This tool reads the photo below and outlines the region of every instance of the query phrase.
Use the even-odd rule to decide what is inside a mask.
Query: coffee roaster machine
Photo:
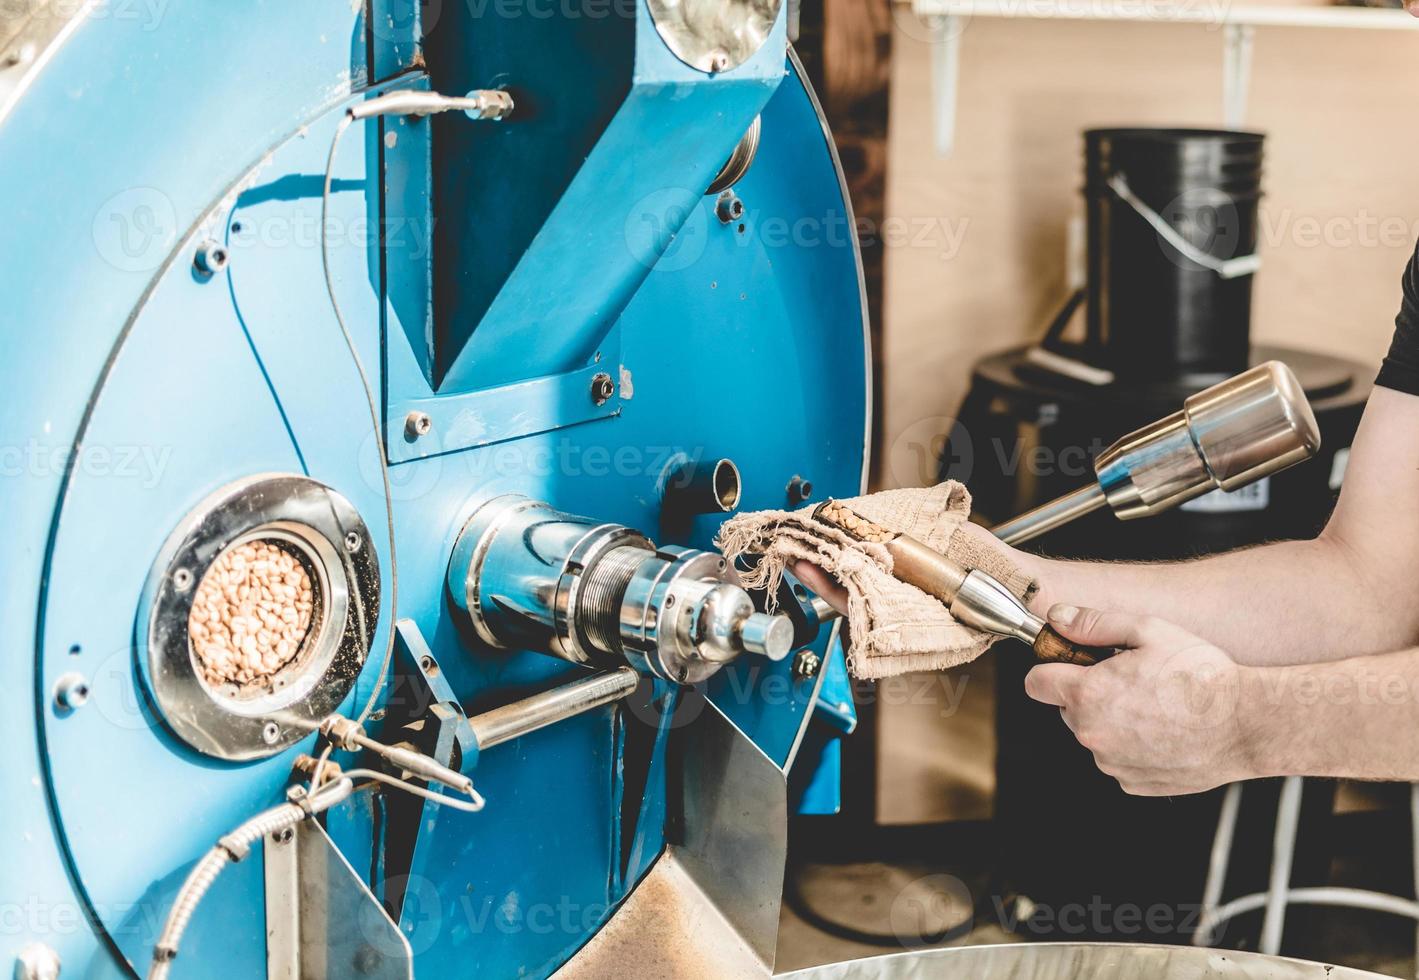
[[[0,963],[20,977],[764,976],[772,972],[789,810],[833,806],[832,756],[800,752],[809,725],[852,727],[840,647],[809,596],[750,597],[710,544],[725,511],[785,506],[862,489],[869,398],[861,267],[833,143],[786,38],[786,12],[777,0],[585,4],[75,2],[29,0],[0,8],[0,189],[4,202],[3,508],[9,520],[0,603],[9,631],[1,662]]]

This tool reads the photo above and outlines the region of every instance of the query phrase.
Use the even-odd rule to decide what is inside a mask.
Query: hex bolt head
[[[743,203],[732,190],[725,190],[717,197],[715,212],[721,223],[729,224],[739,220],[744,215],[744,207]]]
[[[591,397],[594,403],[599,406],[604,404],[615,395],[615,383],[609,373],[600,372],[593,376],[591,387]]]
[[[412,439],[416,439],[426,435],[432,430],[433,424],[431,417],[426,413],[418,411],[411,411],[405,418],[405,431],[407,436]]]
[[[802,649],[795,655],[792,666],[793,673],[796,677],[804,679],[816,676],[821,666],[821,659],[812,649]]]
[[[281,728],[273,721],[268,721],[263,726],[261,733],[263,741],[268,745],[275,745],[279,740],[281,736]]]
[[[229,263],[230,256],[226,248],[219,242],[209,239],[199,245],[194,258],[194,265],[198,272],[212,277],[225,269]]]
[[[57,680],[54,690],[54,700],[57,707],[62,710],[73,711],[83,706],[89,698],[90,690],[87,680],[83,675],[77,672],[66,672]]]

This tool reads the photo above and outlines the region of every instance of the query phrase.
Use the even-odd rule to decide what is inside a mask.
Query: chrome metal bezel
[[[310,734],[347,697],[367,657],[378,620],[380,585],[377,549],[353,504],[332,489],[301,475],[265,474],[230,483],[199,503],[172,532],[153,565],[139,609],[138,668],[160,717],[181,740],[207,755],[236,762],[277,754]],[[316,601],[310,630],[294,660],[275,674],[264,693],[212,687],[200,673],[190,642],[187,623],[201,582],[219,556],[230,548],[258,539],[275,539],[292,550],[311,575]]]

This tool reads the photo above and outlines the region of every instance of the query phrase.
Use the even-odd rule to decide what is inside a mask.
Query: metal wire
[[[433,792],[405,781],[371,769],[358,768],[345,772],[347,778],[368,778],[418,796],[437,804],[468,812],[479,812],[484,808],[486,800],[474,789],[469,788],[467,801]]]
[[[371,714],[386,681],[395,641],[394,624],[397,618],[398,580],[393,503],[387,455],[384,444],[380,413],[370,380],[342,312],[336,294],[329,258],[329,243],[327,229],[335,160],[342,137],[355,119],[348,112],[340,121],[333,137],[324,174],[320,233],[322,270],[332,310],[358,374],[367,401],[378,458],[384,495],[388,536],[390,576],[390,612],[387,643],[374,687],[357,719],[362,724]]]
[[[202,900],[222,871],[230,864],[242,859],[254,843],[299,823],[310,813],[319,812],[348,796],[354,787],[348,776],[309,795],[305,807],[292,803],[284,803],[256,815],[225,836],[197,862],[180,889],[153,952],[147,980],[165,980],[169,973],[171,961],[176,957],[182,937]]]

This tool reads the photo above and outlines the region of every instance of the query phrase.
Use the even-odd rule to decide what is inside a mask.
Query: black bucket
[[[1258,133],[1208,130],[1131,128],[1086,131],[1085,194],[1088,206],[1088,338],[1091,360],[1140,380],[1166,380],[1192,375],[1231,375],[1248,367],[1253,270],[1257,244],[1264,136]],[[1169,227],[1182,245],[1177,245],[1146,214]],[[1115,183],[1121,177],[1130,203]]]

